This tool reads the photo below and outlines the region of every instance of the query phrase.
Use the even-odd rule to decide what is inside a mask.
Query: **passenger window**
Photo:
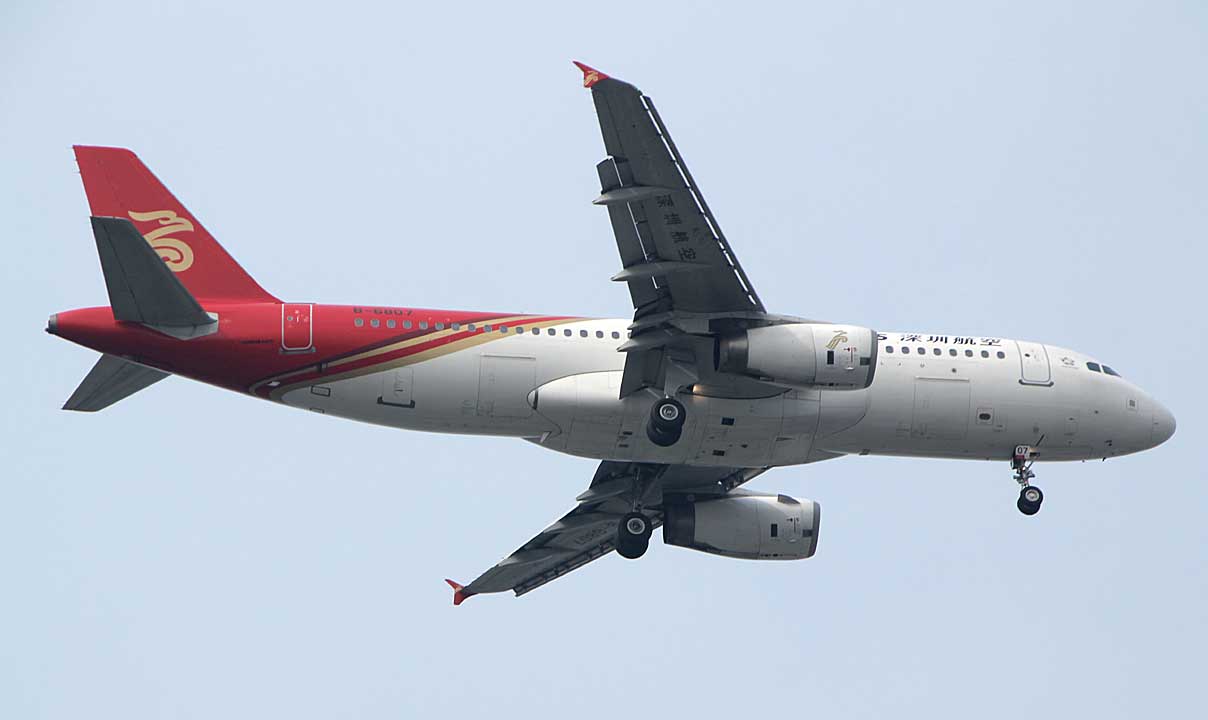
[[[539,335],[540,333],[540,328],[536,327],[533,327],[531,331],[533,335]]]
[[[492,325],[484,325],[483,327],[483,331],[486,332],[492,332],[493,328]]]
[[[949,349],[949,355],[953,357],[956,357],[958,353],[957,353],[956,349],[952,348],[953,349]]]
[[[427,322],[422,320],[419,324],[419,328],[422,330],[426,330],[429,326]]]
[[[920,356],[921,355],[925,354],[925,350],[922,346],[917,348],[917,352]]]
[[[1122,377],[1116,371],[1108,366],[1104,365],[1102,367],[1104,373],[1117,377]]]
[[[597,338],[603,338],[605,334],[601,331],[596,331],[596,333],[595,333]]]
[[[585,330],[580,330],[580,337],[584,338],[588,337],[588,332]]]
[[[387,327],[390,328],[395,328],[396,326],[396,322],[394,319],[391,319],[387,320]]]
[[[375,328],[379,327],[380,325],[380,321],[376,318],[371,320],[370,325]]]
[[[436,323],[435,328],[437,330],[443,330],[445,326],[443,322],[440,322]]]
[[[411,329],[412,327],[412,322],[409,320],[405,320],[403,324],[404,329]]]
[[[500,326],[499,328],[499,332],[506,334],[508,331],[508,327],[506,326]]]
[[[517,334],[523,334],[525,330],[524,327],[518,327],[514,329]]]
[[[613,331],[610,336],[614,339],[618,339],[620,338],[620,334],[619,332]]]
[[[452,323],[451,328],[453,330],[460,330],[460,324],[458,323]]]
[[[886,349],[886,352],[892,354],[893,352],[893,347],[887,345],[885,349]]]
[[[549,336],[555,336],[557,331],[553,328],[549,328],[547,332]]]
[[[569,329],[564,329],[563,334],[567,337],[571,337],[573,332]]]
[[[988,358],[989,356],[989,352],[985,350],[982,350],[980,354],[982,358]]]
[[[937,356],[941,355],[941,351],[942,352],[940,348],[934,348],[933,350],[933,354]]]
[[[1086,364],[1088,369],[1094,372],[1101,372],[1100,364],[1093,362],[1087,362]]]
[[[901,346],[901,353],[904,354],[908,354],[909,352],[909,348],[905,346]]]
[[[965,352],[965,356],[968,357],[973,357],[973,353],[971,349],[966,349]]]
[[[1001,351],[998,351],[996,355],[997,355],[997,358],[1002,359],[1006,358],[1005,357],[1005,353]]]
[[[361,327],[365,324],[363,319],[358,317],[359,318],[355,318],[354,323],[355,327]]]
[[[475,332],[476,328],[475,324],[468,324],[466,329],[470,332]]]

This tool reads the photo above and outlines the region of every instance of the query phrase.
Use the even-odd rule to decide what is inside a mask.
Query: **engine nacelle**
[[[877,334],[869,329],[855,326],[814,323],[794,323],[748,329],[740,334],[721,338],[717,341],[715,363],[717,370],[753,377],[776,384],[794,388],[861,389],[871,386],[876,366]]]
[[[734,558],[749,559],[804,559],[812,556],[817,548],[820,506],[811,500],[800,500],[784,495],[770,495],[751,493],[739,490],[721,498],[682,503],[670,502],[664,508],[663,538],[665,543]]]

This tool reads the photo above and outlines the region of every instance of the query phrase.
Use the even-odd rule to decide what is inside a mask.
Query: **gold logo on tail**
[[[170,235],[179,232],[191,232],[195,230],[194,225],[189,220],[179,217],[174,211],[166,210],[142,212],[129,211],[128,216],[136,222],[156,222],[160,226],[142,235],[173,272],[183,272],[193,265],[194,253],[188,244]]]
[[[840,343],[848,342],[849,338],[845,331],[840,330],[835,332],[835,335],[827,345],[827,349],[833,350],[837,348]]]

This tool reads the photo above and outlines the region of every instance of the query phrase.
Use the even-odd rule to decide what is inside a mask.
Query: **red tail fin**
[[[222,247],[138,158],[133,152],[120,148],[75,146],[75,152],[92,215],[117,217],[130,219],[186,287],[199,301],[212,300],[247,302],[279,302],[258,284]]]

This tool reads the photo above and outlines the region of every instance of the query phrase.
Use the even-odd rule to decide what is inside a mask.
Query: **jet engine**
[[[745,559],[803,559],[811,557],[816,550],[821,506],[811,500],[800,500],[784,495],[759,494],[738,490],[724,497],[693,502],[668,502],[664,509],[663,539],[664,543],[729,557]]]
[[[796,388],[821,388],[841,390],[863,389],[871,385],[876,366],[877,334],[870,329],[854,326],[817,323],[794,323],[747,329],[740,334],[720,337],[715,345],[715,365],[717,370],[756,378],[779,385]]]

